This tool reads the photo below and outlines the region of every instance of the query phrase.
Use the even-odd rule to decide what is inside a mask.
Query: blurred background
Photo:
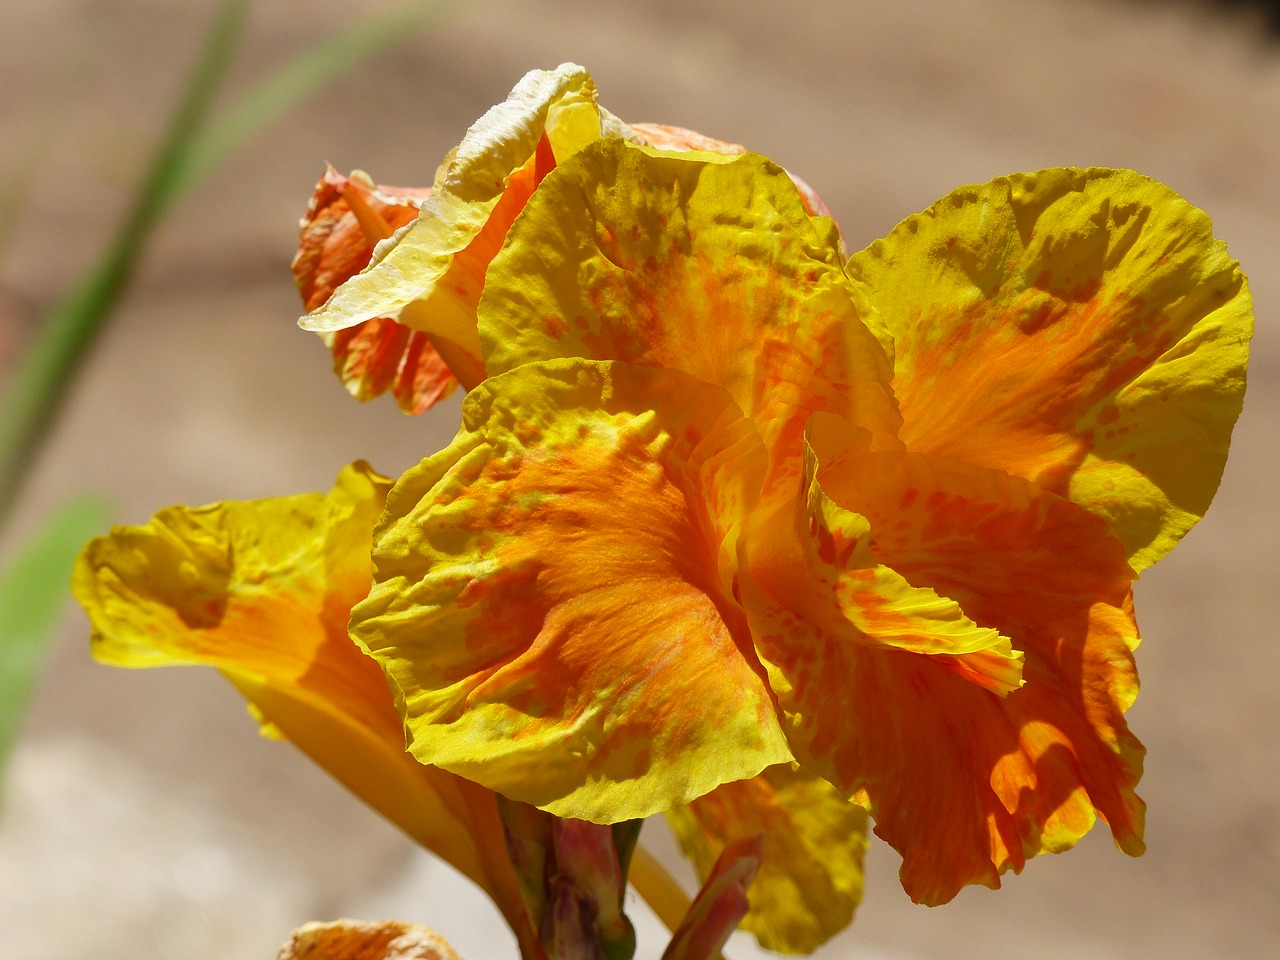
[[[945,908],[914,907],[896,884],[897,854],[873,840],[865,899],[853,926],[819,953],[826,958],[897,960],[1273,957],[1280,937],[1280,664],[1276,502],[1280,279],[1280,48],[1266,4],[1097,0],[809,0],[799,3],[728,0],[469,0],[288,110],[179,203],[154,238],[121,306],[79,379],[0,544],[10,551],[54,505],[81,491],[109,494],[116,522],[143,523],[159,506],[327,489],[341,465],[362,456],[392,475],[439,447],[456,429],[457,402],[410,420],[385,399],[361,407],[340,388],[320,340],[295,328],[299,306],[289,270],[298,219],[324,163],[367,170],[383,184],[427,185],[446,150],[529,69],[574,59],[594,71],[604,105],[626,120],[679,123],[767,154],[807,179],[829,203],[854,250],[958,185],[1055,164],[1128,166],[1166,182],[1206,211],[1251,279],[1258,321],[1250,388],[1222,488],[1207,521],[1138,585],[1143,692],[1129,718],[1147,747],[1148,854],[1131,861],[1098,829],[1068,856],[1036,858],[1000,892],[970,888]],[[60,629],[12,760],[0,823],[0,956],[8,960],[265,960],[307,918],[396,917],[435,924],[469,960],[513,955],[498,918],[462,879],[414,847],[288,746],[259,739],[238,695],[211,670],[118,671],[90,661],[84,617],[71,611]],[[117,228],[214,12],[204,0],[6,0],[0,7],[0,177],[10,222],[0,248],[0,367],[9,371],[43,315]],[[392,4],[275,0],[255,5],[223,99],[229,102],[292,55]],[[640,957],[657,958],[662,943],[643,931]],[[756,956],[752,944],[733,941],[730,957]],[[648,842],[672,850],[656,825]]]

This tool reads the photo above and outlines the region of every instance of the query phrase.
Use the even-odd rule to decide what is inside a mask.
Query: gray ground
[[[713,0],[599,3],[568,0],[479,0],[295,110],[193,196],[160,234],[118,318],[89,366],[21,507],[11,538],[66,495],[94,489],[113,495],[119,521],[140,522],[162,505],[326,489],[340,465],[360,455],[393,473],[435,449],[454,429],[455,405],[413,422],[382,402],[360,408],[338,388],[319,342],[292,326],[298,308],[288,272],[296,220],[324,160],[406,186],[426,182],[445,149],[528,68],[574,59],[594,69],[605,105],[624,118],[678,123],[750,145],[803,175],[827,198],[855,249],[959,184],[1058,163],[1130,166],[1163,180],[1206,209],[1251,277],[1259,321],[1250,392],[1222,489],[1207,522],[1140,584],[1143,693],[1130,718],[1151,751],[1142,791],[1150,806],[1147,856],[1129,861],[1099,832],[1067,856],[1040,858],[998,892],[972,889],[944,908],[913,907],[895,883],[896,855],[880,844],[871,853],[867,897],[855,925],[820,954],[831,958],[1259,958],[1273,956],[1280,929],[1280,774],[1274,735],[1279,721],[1275,501],[1280,233],[1280,52],[1251,23],[1172,3],[1119,4],[1074,0],[819,0],[792,4]],[[436,923],[473,960],[506,955],[499,923],[447,869],[429,860],[285,746],[258,739],[235,693],[209,671],[118,672],[91,663],[78,613],[63,629],[13,766],[0,837],[0,956],[7,960],[268,959],[293,925],[311,917],[393,915]],[[208,17],[210,4],[169,0],[6,0],[0,7],[0,177],[32,173],[30,200],[0,280],[0,329],[9,348],[110,232]],[[327,31],[357,18],[357,5],[331,0],[260,3],[236,76],[239,88]]]

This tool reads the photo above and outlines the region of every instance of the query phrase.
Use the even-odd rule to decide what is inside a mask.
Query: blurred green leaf
[[[457,5],[457,0],[415,0],[386,14],[371,18],[315,45],[278,69],[242,97],[233,108],[214,120],[193,146],[173,187],[175,197],[201,181],[233,152],[288,109],[371,57],[410,38],[429,23],[443,15]]]
[[[5,393],[0,408],[0,524],[5,520],[21,485],[65,397],[68,386],[86,352],[133,271],[142,250],[169,203],[193,143],[231,61],[250,6],[250,0],[223,0],[161,144],[153,157],[151,168],[120,230],[97,263],[54,306]]]
[[[252,0],[221,0],[201,53],[124,225],[100,259],[52,309],[0,404],[0,525],[4,521],[81,362],[128,281],[150,236],[171,204],[210,174],[227,156],[291,106],[371,56],[411,37],[415,31],[455,6],[451,0],[418,0],[359,24],[305,51],[256,86],[214,124],[206,120],[216,93],[228,73]]]
[[[69,584],[74,558],[88,538],[103,531],[111,515],[106,500],[96,497],[80,497],[59,507],[0,573],[0,767],[2,771],[20,727],[26,705],[38,676],[55,628],[69,598]]]

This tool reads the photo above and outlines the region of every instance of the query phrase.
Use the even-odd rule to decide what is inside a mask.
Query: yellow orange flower
[[[369,541],[390,483],[359,462],[343,471],[330,494],[307,494],[251,502],[165,509],[144,526],[119,528],[89,544],[77,561],[72,590],[91,620],[94,655],[103,662],[131,668],[194,663],[216,667],[243,693],[268,731],[288,738],[369,805],[483,888],[498,906],[523,944],[535,938],[506,851],[493,792],[445,771],[416,762],[404,752],[402,723],[379,667],[348,640],[346,626],[351,606],[370,588]]]
[[[375,586],[353,612],[352,633],[383,665],[399,691],[415,756],[560,815],[609,822],[669,809],[792,761],[872,811],[878,833],[903,853],[902,883],[917,901],[944,902],[966,883],[992,884],[1037,853],[1069,848],[1101,813],[1124,851],[1141,851],[1140,746],[1122,719],[1136,692],[1131,585],[1135,571],[1194,523],[1212,496],[1241,396],[1250,317],[1245,283],[1200,214],[1166,188],[1127,172],[1058,170],[960,190],[842,267],[835,228],[808,210],[784,172],[758,157],[663,153],[615,139],[589,143],[548,173],[488,268],[477,320],[487,379],[468,396],[456,441],[399,479],[374,536]]]
[[[391,483],[357,465],[330,494],[172,511],[91,544],[76,572],[76,593],[92,616],[98,656],[125,665],[209,663],[226,672],[265,718],[381,811],[491,892],[533,957],[538,939],[503,840],[494,792],[564,817],[610,824],[664,812],[711,891],[693,913],[708,925],[677,939],[692,957],[716,917],[738,916],[771,949],[809,951],[847,923],[860,897],[867,822],[903,855],[902,882],[913,899],[934,904],[1075,843],[1101,815],[1123,851],[1142,851],[1141,747],[1123,719],[1137,692],[1132,581],[1200,519],[1213,495],[1242,398],[1252,314],[1245,281],[1202,214],[1166,188],[1128,171],[1054,169],[959,189],[846,263],[838,231],[810,189],[765,159],[679,128],[624,124],[600,108],[587,71],[571,65],[530,75],[471,129],[426,191],[399,190],[329,171],[316,190],[294,267],[312,328],[326,337],[345,383],[360,398],[390,390],[407,411],[421,412],[460,383],[470,391],[454,442]],[[629,929],[616,909],[604,919],[619,944]]]
[[[330,172],[318,185],[305,219],[295,270],[308,312],[301,325],[324,335],[333,349],[340,374],[355,396],[365,400],[395,383],[395,394],[405,412],[419,413],[448,392],[459,379],[468,390],[486,376],[475,316],[487,269],[514,220],[545,175],[584,146],[603,137],[619,137],[669,150],[742,154],[745,148],[678,127],[654,124],[626,125],[598,105],[596,88],[588,71],[574,64],[564,64],[553,71],[533,71],[521,80],[505,101],[484,114],[438,168],[433,190],[411,191],[373,186],[362,174],[346,179]],[[827,212],[821,200],[804,182],[796,180],[812,211]]]

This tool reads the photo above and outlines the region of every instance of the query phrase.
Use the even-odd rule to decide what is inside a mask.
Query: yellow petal
[[[374,541],[375,583],[368,599],[353,611],[352,634],[378,658],[399,686],[414,756],[564,817],[610,822],[643,817],[790,758],[730,580],[738,527],[765,466],[759,437],[724,392],[672,371],[576,360],[529,364],[483,383],[465,401],[463,428],[449,448],[405,473],[394,489]]]
[[[300,321],[305,329],[333,332],[378,317],[389,317],[430,335],[446,352],[451,368],[468,387],[484,375],[475,326],[475,312],[488,262],[495,254],[510,223],[547,170],[605,132],[617,132],[618,122],[599,111],[593,80],[584,68],[567,63],[552,71],[533,71],[521,79],[508,98],[477,120],[453,154],[415,222],[376,248],[371,264]]]
[[[1252,315],[1247,283],[1204,215],[1166,187],[1129,171],[1067,168],[1013,176],[955,191],[852,259],[848,273],[865,286],[879,314],[871,322],[894,361],[894,386],[904,418],[902,438],[911,450],[987,466],[1025,477],[1107,519],[1138,570],[1160,558],[1201,517],[1216,490],[1243,394]]]
[[[903,854],[902,882],[914,899],[932,903],[950,899],[962,884],[975,882],[997,887],[1003,870],[1019,870],[1030,855],[1069,849],[1093,824],[1096,810],[1108,820],[1117,844],[1128,853],[1141,853],[1143,808],[1133,789],[1141,773],[1142,747],[1128,731],[1123,715],[1138,691],[1132,651],[1138,640],[1130,603],[1131,570],[1104,520],[1020,478],[968,464],[893,451],[827,457],[817,477],[831,498],[867,517],[873,555],[911,581],[955,600],[974,621],[1009,637],[1024,656],[1023,685],[1001,699],[921,659],[861,649],[842,687],[849,729],[859,732],[830,749],[833,777],[870,803],[878,833]]]
[[[134,667],[200,663],[218,668],[242,691],[273,730],[290,739],[364,801],[487,890],[518,932],[527,921],[506,856],[493,794],[446,772],[420,764],[404,751],[402,724],[380,668],[348,639],[346,627],[351,605],[366,595],[371,580],[369,551],[373,526],[391,484],[361,463],[343,470],[332,493],[165,509],[143,527],[121,527],[89,544],[77,561],[72,590],[91,618],[94,656],[109,664]]]
[[[791,953],[809,953],[850,923],[863,891],[862,861],[867,844],[867,811],[851,803],[823,779],[788,765],[777,765],[751,779],[726,784],[686,806],[668,811],[667,817],[686,855],[693,861],[701,881],[705,882],[725,845],[731,840],[763,832],[765,839],[762,864],[747,894],[751,906],[742,924],[766,949]]]
[[[804,753],[829,753],[847,725],[837,697],[825,697],[827,688],[840,688],[846,672],[856,670],[860,648],[904,651],[928,656],[940,665],[1001,696],[1020,685],[1020,658],[1000,631],[974,623],[958,603],[923,584],[913,582],[879,559],[873,548],[875,532],[867,518],[831,500],[818,481],[818,458],[808,445],[794,491],[779,483],[770,488],[747,524],[741,543],[744,570],[739,585],[759,652],[783,711],[792,716],[791,741],[803,744]],[[833,415],[817,414],[811,420],[836,436],[855,436],[854,448],[864,452],[867,436]],[[847,782],[848,771],[836,775],[835,782]]]
[[[532,360],[565,357],[624,361],[679,370],[726,389],[755,424],[772,456],[799,453],[807,412],[829,409],[872,430],[880,443],[894,445],[899,418],[887,385],[890,371],[880,347],[863,326],[859,296],[844,276],[834,226],[828,219],[810,217],[785,172],[760,156],[662,152],[616,140],[603,140],[584,149],[547,176],[512,228],[508,244],[492,263],[480,309],[481,336],[489,372],[496,375]]]

